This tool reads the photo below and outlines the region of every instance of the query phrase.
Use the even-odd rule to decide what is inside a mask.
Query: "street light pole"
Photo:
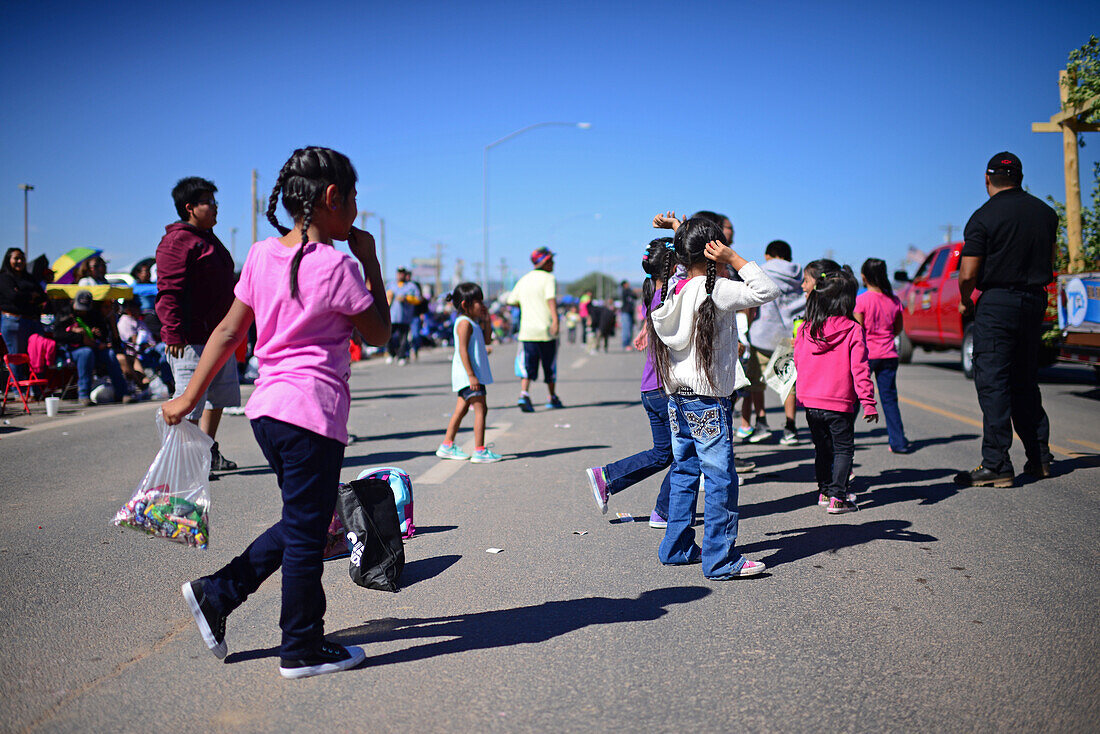
[[[34,190],[34,186],[29,184],[19,184],[19,188],[24,191],[24,256],[29,263],[29,248],[28,225],[28,203],[29,191]]]
[[[485,266],[481,271],[484,296],[489,301],[489,245],[488,170],[488,155],[490,149],[519,135],[536,128],[548,126],[559,126],[576,127],[580,129],[589,129],[592,123],[556,122],[548,121],[532,124],[514,131],[484,146],[483,153],[483,262]]]

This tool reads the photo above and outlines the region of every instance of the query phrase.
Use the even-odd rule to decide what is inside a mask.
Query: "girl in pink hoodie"
[[[866,422],[878,421],[863,329],[853,316],[857,285],[851,271],[841,270],[821,272],[807,298],[806,318],[795,339],[794,360],[798,376],[796,386],[797,399],[805,406],[807,419],[816,452],[815,465],[820,504],[826,505],[828,514],[847,513],[858,509],[846,491],[854,454],[854,427],[857,405],[862,402]]]

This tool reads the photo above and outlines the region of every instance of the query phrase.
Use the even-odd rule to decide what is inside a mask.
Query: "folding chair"
[[[25,413],[30,414],[28,399],[31,395],[31,389],[35,387],[44,387],[48,384],[48,380],[39,378],[31,365],[27,354],[4,354],[3,360],[8,372],[8,379],[4,392],[3,401],[0,405],[0,412],[4,411],[10,390],[14,387],[23,404]],[[20,380],[16,379],[14,367],[25,364],[29,374],[29,379]]]

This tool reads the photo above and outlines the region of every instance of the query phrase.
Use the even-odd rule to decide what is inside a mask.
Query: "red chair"
[[[8,372],[8,379],[4,393],[3,401],[0,405],[0,414],[4,411],[10,390],[14,387],[22,401],[25,413],[30,414],[28,399],[31,395],[31,389],[37,387],[45,387],[49,381],[45,379],[40,379],[30,364],[30,360],[27,354],[5,354],[3,360]],[[16,379],[14,367],[25,365],[29,373],[29,379],[20,380]]]

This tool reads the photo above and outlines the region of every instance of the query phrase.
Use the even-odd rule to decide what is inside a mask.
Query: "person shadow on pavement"
[[[593,625],[655,620],[667,614],[669,606],[697,601],[713,592],[701,586],[681,586],[644,591],[636,598],[591,597],[547,602],[535,605],[435,618],[384,618],[330,633],[327,638],[341,645],[359,645],[389,641],[408,641],[442,638],[428,643],[367,657],[362,667],[372,668],[382,665],[420,660],[473,650],[539,643]]]
[[[911,522],[899,520],[881,520],[858,524],[831,524],[765,533],[773,539],[737,546],[742,553],[764,563],[770,568],[804,559],[823,553],[833,553],[841,548],[859,545],[878,540],[913,542],[935,542],[939,539],[930,535],[909,530]],[[775,550],[771,555],[764,557],[758,555],[768,550]]]

